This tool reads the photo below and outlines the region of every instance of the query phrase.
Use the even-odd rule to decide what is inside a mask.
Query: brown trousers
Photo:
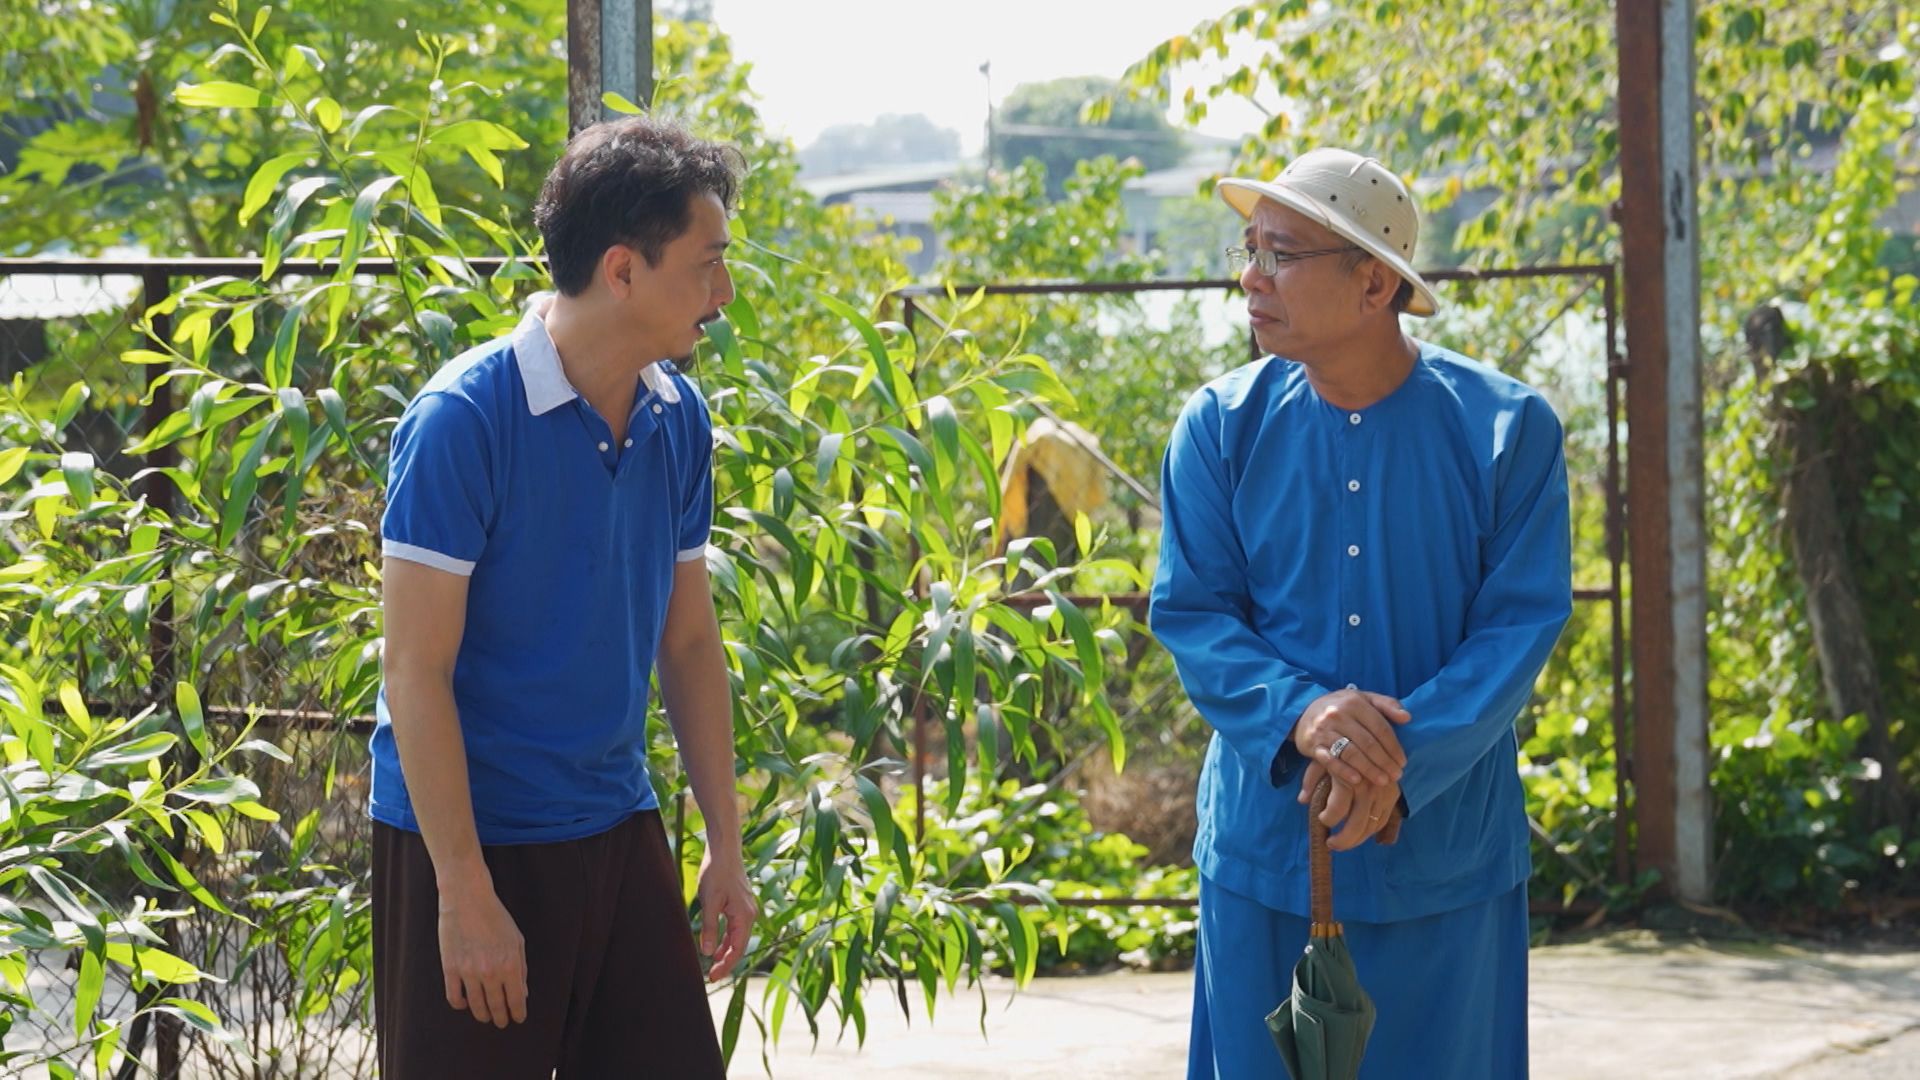
[[[437,879],[421,836],[375,822],[373,876],[375,1015],[381,1076],[386,1080],[598,1080],[602,1078],[723,1079],[724,1071],[676,867],[658,812],[648,810],[599,835],[562,843],[483,847],[496,892],[524,937],[528,972],[527,1020],[500,1030],[448,1005],[439,954]]]

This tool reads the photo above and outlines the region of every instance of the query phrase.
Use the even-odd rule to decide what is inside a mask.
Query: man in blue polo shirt
[[[593,126],[574,138],[547,178],[535,211],[558,295],[537,297],[511,335],[473,349],[434,374],[394,429],[384,533],[385,677],[372,744],[376,1024],[382,1075],[391,1080],[431,1077],[719,1077],[724,1075],[685,905],[645,762],[650,674],[654,674],[708,833],[698,885],[710,979],[723,978],[743,956],[757,908],[746,876],[735,793],[730,691],[704,556],[712,513],[710,420],[698,392],[676,369],[734,293],[726,265],[727,216],[744,164],[737,151],[697,139],[670,123],[639,117]]]

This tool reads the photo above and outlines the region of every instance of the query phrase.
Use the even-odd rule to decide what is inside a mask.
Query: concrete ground
[[[1733,943],[1624,931],[1532,950],[1530,1008],[1531,1075],[1544,1080],[1920,1080],[1920,948],[1831,948],[1801,944]],[[835,1018],[824,1017],[821,1043],[813,1048],[803,1020],[790,1008],[782,1038],[769,1054],[774,1080],[937,1080],[1137,1078],[1182,1078],[1192,989],[1191,974],[1119,974],[1039,979],[1017,996],[1005,979],[986,983],[985,1036],[978,991],[949,996],[929,1023],[917,984],[909,988],[915,1016],[910,1026],[887,998],[872,998],[866,1047],[857,1049],[851,1029],[838,1042]],[[366,1076],[364,1049],[365,1029],[345,1030],[329,1079]],[[758,1027],[748,1016],[730,1075],[741,1080],[764,1076]],[[4,1040],[8,1050],[31,1050],[41,1039],[62,1044],[65,1034],[17,1027]],[[30,977],[44,1003],[72,982],[69,972],[36,969]],[[0,1067],[0,1077],[42,1080],[46,1069]],[[716,1023],[726,1008],[727,994],[714,997]],[[214,1080],[196,1068],[192,1080]],[[748,1000],[759,1009],[757,985]]]
[[[1826,949],[1805,945],[1702,942],[1623,932],[1533,950],[1530,1016],[1531,1075],[1547,1080],[1638,1078],[1848,1080],[1920,1080],[1920,951]],[[884,1077],[1050,1080],[1183,1076],[1192,984],[1190,974],[1123,974],[1038,980],[1017,996],[1004,979],[987,983],[984,1037],[977,991],[947,999],[930,1023],[914,986],[912,1025],[882,999],[871,1000],[866,1046],[857,1049],[851,1029],[836,1043],[836,1023],[826,1017],[817,1049],[791,1009],[778,1045],[767,1055],[776,1080],[863,1080]],[[748,1017],[730,1076],[764,1077],[759,1032]],[[716,999],[716,1020],[727,1002]]]

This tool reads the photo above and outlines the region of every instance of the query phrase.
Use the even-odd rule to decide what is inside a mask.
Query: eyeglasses
[[[1348,245],[1341,247],[1300,252],[1230,247],[1225,249],[1229,272],[1237,276],[1251,263],[1265,276],[1276,275],[1282,265],[1301,260],[1327,255],[1361,251],[1358,246]]]

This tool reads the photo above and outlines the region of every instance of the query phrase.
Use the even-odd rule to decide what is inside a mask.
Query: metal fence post
[[[168,708],[179,677],[173,618],[172,560],[163,540],[164,580],[169,584],[153,607],[148,624],[148,647],[152,670],[148,693],[156,708]],[[184,1026],[176,1015],[156,1012],[150,1022],[155,1040],[155,1067],[159,1080],[179,1080],[183,1056]],[[149,268],[143,272],[141,302],[149,323],[147,347],[162,352],[171,333],[171,315],[152,313],[171,293],[171,278],[164,270]],[[173,479],[160,470],[178,466],[178,450],[170,444],[151,453],[152,468],[140,482],[139,492],[149,506],[171,518],[176,509]],[[149,365],[145,371],[148,400],[135,434],[144,435],[156,429],[173,411],[172,383],[158,381],[163,369]],[[162,933],[168,949],[178,954],[180,947],[178,922],[169,920]],[[197,749],[189,742],[182,744],[186,769],[197,769],[201,763]],[[163,991],[155,985],[141,994],[141,1008],[150,1007]],[[168,842],[176,859],[184,853],[186,829]]]

